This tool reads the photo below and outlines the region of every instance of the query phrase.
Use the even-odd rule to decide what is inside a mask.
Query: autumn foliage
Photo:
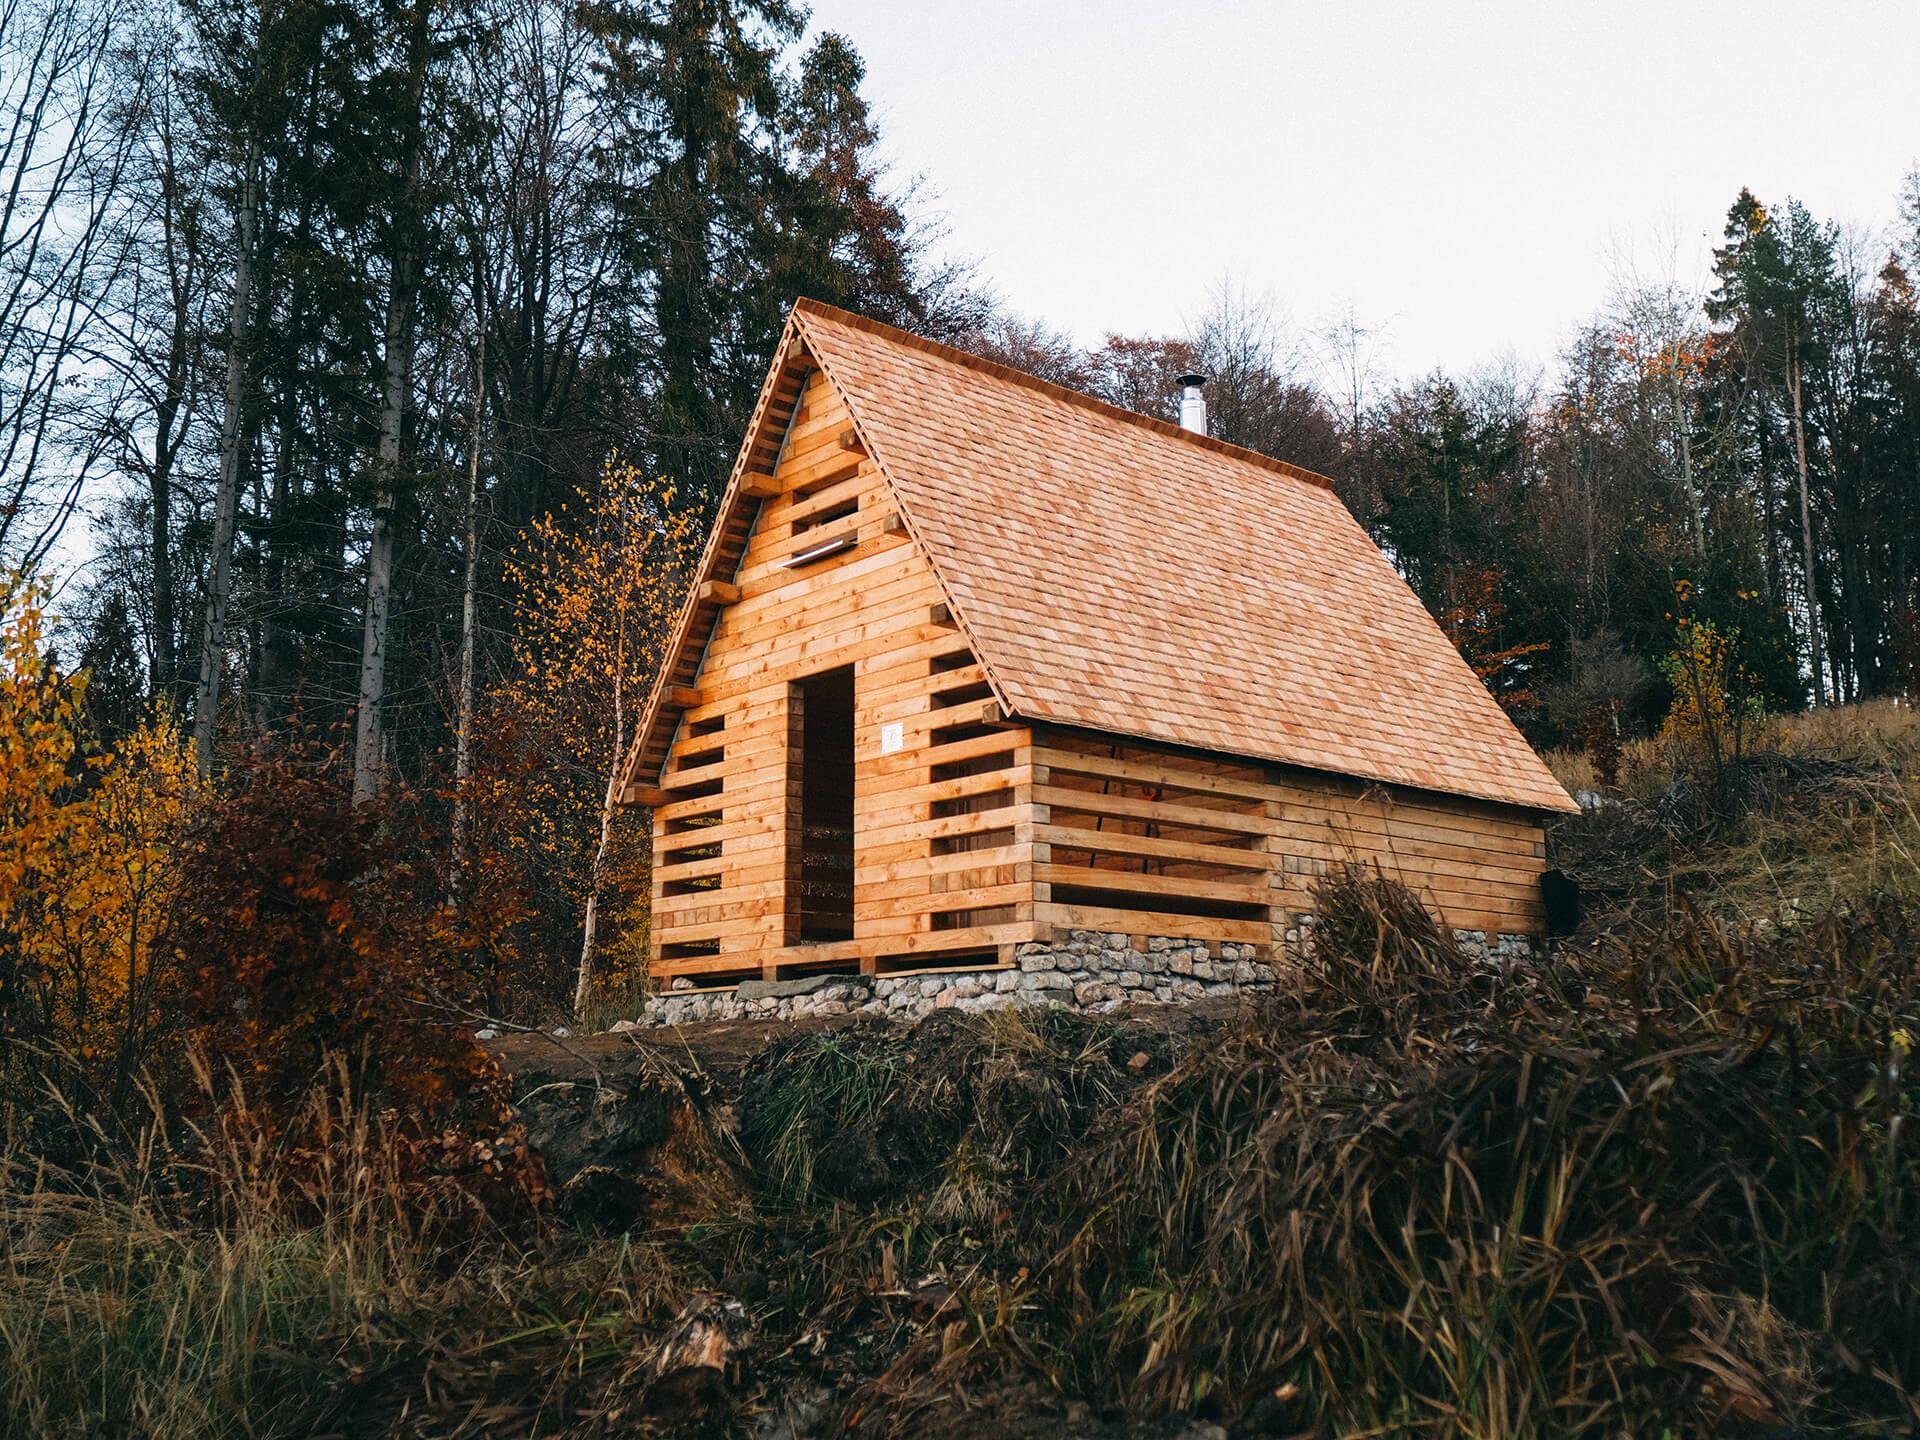
[[[422,1178],[458,1175],[497,1201],[536,1202],[545,1196],[543,1171],[509,1123],[507,1078],[474,1035],[483,978],[495,964],[494,936],[510,932],[514,915],[450,905],[420,817],[393,799],[355,806],[312,743],[258,752],[234,793],[213,798],[187,844],[182,861],[183,898],[167,937],[184,972],[195,1041],[228,1072],[247,1127],[293,1147],[320,1147],[327,1137],[298,1131],[312,1117],[309,1096],[338,1060],[351,1068],[354,1090],[394,1120],[393,1139]]]
[[[596,490],[577,505],[536,520],[503,572],[522,621],[513,638],[513,678],[495,694],[482,744],[489,766],[474,795],[477,813],[571,937],[585,931],[583,964],[588,990],[619,984],[640,972],[646,947],[649,850],[645,816],[617,808],[613,787],[705,539],[704,515],[669,483],[616,460],[606,465]]]
[[[192,811],[195,788],[179,735],[162,716],[150,716],[108,752],[89,744],[82,722],[85,677],[63,674],[49,657],[44,596],[35,586],[0,586],[0,1043],[12,1047],[0,1067],[0,1085],[16,1087],[51,1065],[68,1085],[115,1103],[123,1102],[154,1040],[170,1020],[174,973],[157,945],[181,885],[177,849]]]
[[[1505,633],[1505,605],[1500,595],[1502,576],[1497,566],[1484,565],[1461,569],[1454,577],[1450,589],[1451,601],[1439,621],[1455,647],[1504,709],[1517,718],[1537,709],[1541,701],[1531,680],[1549,646],[1544,642],[1508,643]]]

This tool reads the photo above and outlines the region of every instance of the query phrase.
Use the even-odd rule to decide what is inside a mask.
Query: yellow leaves
[[[0,928],[6,928],[30,892],[30,878],[47,873],[48,857],[57,844],[64,821],[58,801],[79,748],[77,724],[82,681],[54,673],[46,655],[45,589],[18,576],[0,575]]]
[[[1683,615],[1676,622],[1675,642],[1660,666],[1673,689],[1673,701],[1663,726],[1663,735],[1687,747],[1717,753],[1736,718],[1732,687],[1742,674],[1734,652],[1735,634],[1724,633],[1709,620],[1696,620]]]
[[[152,949],[172,897],[175,847],[189,811],[193,772],[180,738],[169,721],[154,716],[107,754],[86,757],[78,711],[85,677],[60,675],[46,662],[44,591],[16,581],[0,581],[0,923],[39,996],[38,1022],[52,1028],[54,1038],[96,1057],[113,1055],[130,989],[152,972]]]
[[[590,890],[600,815],[610,776],[622,761],[705,543],[703,515],[664,479],[648,475],[614,458],[605,466],[595,492],[580,504],[543,517],[528,528],[503,570],[517,608],[510,681],[493,695],[492,734],[511,736],[517,751],[538,762],[526,768],[486,768],[470,799],[502,846],[580,907]],[[624,812],[617,820],[612,875],[603,871],[602,914],[624,915],[624,897],[644,890],[645,834],[640,822]]]

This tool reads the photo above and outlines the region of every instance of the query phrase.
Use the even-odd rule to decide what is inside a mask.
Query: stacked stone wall
[[[739,1019],[781,1020],[805,1016],[858,1014],[912,1020],[938,1009],[976,1011],[1007,1006],[1060,1006],[1097,1014],[1138,1003],[1176,1003],[1271,989],[1281,974],[1250,945],[1074,929],[1049,942],[1030,942],[1017,948],[1014,967],[885,976],[821,975],[783,981],[748,981],[726,991],[669,990],[649,1000],[637,1022],[622,1022],[615,1029]],[[1470,957],[1489,963],[1505,963],[1532,953],[1528,937],[1456,930],[1455,938]],[[1298,928],[1289,937],[1297,945]]]

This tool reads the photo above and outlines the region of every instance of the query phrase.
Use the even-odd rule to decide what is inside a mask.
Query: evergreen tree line
[[[1371,360],[1381,338],[1350,313],[1308,336],[1226,286],[1186,338],[1113,337],[1089,352],[1044,325],[997,317],[965,341],[988,354],[1128,407],[1178,419],[1173,376],[1189,368],[1206,373],[1212,434],[1322,472],[1510,710],[1543,745],[1653,729],[1673,704],[1673,655],[1712,635],[1729,694],[1755,710],[1780,710],[1914,692],[1920,679],[1920,171],[1906,180],[1891,236],[1868,239],[1789,200],[1771,209],[1743,188],[1731,206],[1705,289],[1626,278],[1543,376],[1511,363],[1383,385]]]
[[[1204,370],[1215,435],[1325,473],[1504,703],[1543,744],[1652,729],[1672,706],[1675,652],[1709,656],[1753,707],[1789,708],[1913,690],[1920,661],[1920,177],[1909,179],[1893,234],[1879,241],[1741,191],[1703,294],[1671,283],[1625,283],[1542,377],[1512,366],[1384,383],[1373,358],[1380,340],[1353,314],[1304,337],[1227,287],[1185,336],[1111,336],[1093,351],[998,304],[967,266],[937,259],[937,235],[879,164],[858,51],[785,0],[125,0],[0,0],[0,572],[68,568],[62,664],[87,669],[92,729],[111,740],[160,705],[191,734],[196,769],[211,776],[259,737],[298,731],[334,743],[357,800],[396,780],[425,793],[489,764],[503,799],[454,816],[454,855],[541,851],[524,884],[541,898],[542,954],[572,951],[596,904],[619,916],[644,896],[644,839],[610,820],[605,774],[659,615],[725,478],[790,302],[808,294],[966,347],[1140,411],[1176,415],[1175,375]],[[550,572],[625,574],[625,600],[600,613]],[[609,626],[631,674],[598,680]]]

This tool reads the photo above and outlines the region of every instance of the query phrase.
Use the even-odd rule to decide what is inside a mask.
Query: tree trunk
[[[1685,407],[1684,392],[1676,356],[1670,379],[1672,403],[1680,454],[1682,491],[1687,510],[1688,528],[1697,560],[1704,561],[1706,548],[1703,521],[1692,461],[1689,420]]]
[[[194,729],[196,765],[202,779],[211,775],[219,704],[234,530],[240,481],[243,411],[247,378],[246,346],[250,314],[252,273],[258,216],[261,146],[257,136],[248,142],[237,222],[237,242],[231,299],[226,382],[219,454],[220,461],[205,621],[202,629]]]
[[[393,524],[405,410],[411,378],[412,312],[418,244],[416,217],[428,37],[426,0],[417,0],[409,24],[409,90],[400,188],[394,200],[392,262],[384,335],[385,365],[377,460],[377,488],[367,566],[367,585],[358,691],[352,801],[358,806],[376,798],[381,787],[384,758],[382,731],[394,541]]]
[[[171,714],[177,698],[172,692],[178,663],[175,646],[174,574],[170,526],[171,504],[171,456],[166,453],[164,438],[156,446],[155,462],[149,473],[151,520],[149,547],[153,589],[152,602],[153,652],[150,665],[149,686],[154,699]],[[164,420],[158,428],[164,437],[166,428]]]
[[[484,313],[479,322],[468,469],[465,560],[463,581],[456,726],[455,803],[450,870],[452,897],[457,905],[464,896],[472,827],[470,784],[473,772],[472,734],[475,706],[475,672],[478,623],[480,460],[486,377],[486,332]]]
[[[625,652],[626,614],[618,613],[615,622],[619,627],[614,659],[614,730],[609,761],[609,774],[601,808],[599,831],[590,869],[588,899],[583,922],[583,934],[574,1001],[575,1021],[584,1021],[596,973],[598,914],[605,862],[610,846],[622,785],[626,745],[625,722]]]
[[[367,564],[367,584],[359,681],[352,797],[355,806],[369,802],[380,792],[383,763],[382,717],[393,556],[393,512],[397,502],[396,483],[410,367],[408,339],[411,303],[411,257],[396,255],[386,314],[384,345],[386,356],[377,463],[378,484]]]
[[[1787,378],[1793,410],[1800,515],[1808,610],[1811,666],[1813,677],[1813,703],[1816,709],[1824,703],[1823,678],[1823,660],[1818,593],[1815,571],[1815,551],[1810,510],[1808,466],[1802,398],[1801,372],[1797,359],[1789,356]]]
[[[611,771],[602,805],[598,838],[591,865],[589,894],[583,922],[583,937],[573,1007],[576,1021],[584,1021],[596,976],[598,914],[603,869],[610,846],[620,787],[620,767],[617,761]]]

